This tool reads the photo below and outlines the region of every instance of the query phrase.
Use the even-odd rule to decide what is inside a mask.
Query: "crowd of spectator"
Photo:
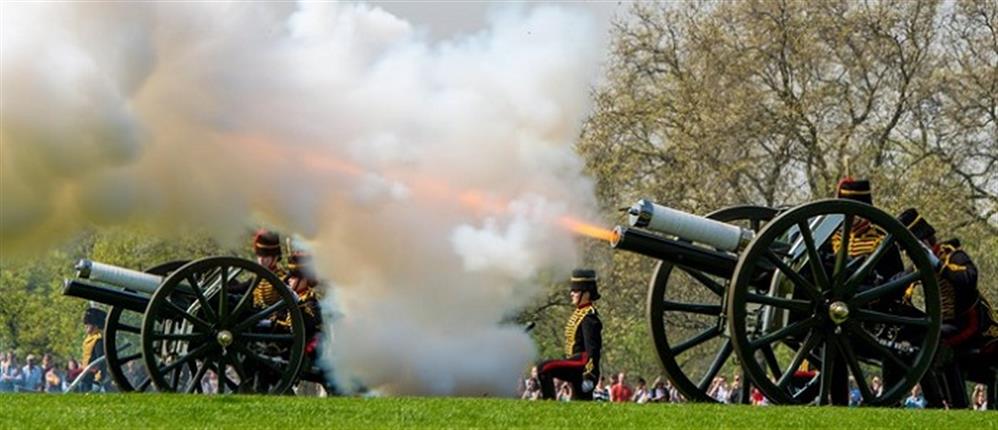
[[[625,373],[621,372],[614,375],[611,381],[602,376],[594,387],[593,400],[599,402],[630,403],[684,403],[688,400],[665,378],[657,377],[649,387],[644,378],[635,376],[633,387],[629,382]],[[724,376],[718,376],[713,379],[707,390],[707,395],[720,403],[763,405],[770,404],[764,395],[754,387],[749,390],[744,389],[740,374],[733,374],[730,380]],[[540,400],[542,396],[536,368],[533,368],[520,387],[522,400]],[[926,401],[920,385],[916,384],[902,403],[905,408],[926,408]],[[977,383],[970,398],[972,410],[988,410],[986,386]],[[558,401],[572,401],[572,384],[555,379]],[[850,389],[849,406],[859,406],[862,402],[862,397],[854,379],[849,377]],[[870,392],[877,396],[883,395],[884,386],[880,377],[874,375],[869,382]],[[742,400],[745,395],[749,396],[746,402]]]
[[[39,362],[35,354],[27,354],[22,365],[12,350],[0,356],[0,392],[47,392],[61,393],[66,391],[82,371],[77,361],[71,357],[63,362],[57,362],[51,354],[45,353]]]

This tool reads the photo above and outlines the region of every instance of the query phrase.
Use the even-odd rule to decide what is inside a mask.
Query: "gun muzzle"
[[[731,278],[738,260],[736,256],[726,252],[714,250],[680,241],[662,237],[647,231],[617,226],[614,230],[614,235],[610,245],[614,248],[629,251],[682,266],[688,267],[714,275],[726,278]]]

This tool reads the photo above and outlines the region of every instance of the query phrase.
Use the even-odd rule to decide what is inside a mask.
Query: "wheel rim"
[[[146,391],[152,387],[150,378],[141,365],[141,339],[140,334],[143,314],[135,312],[119,307],[112,307],[106,320],[104,329],[105,351],[107,367],[113,381],[121,392]],[[146,273],[165,277],[171,272],[184,265],[188,261],[175,261],[162,264],[149,269]],[[126,348],[119,353],[118,348]]]
[[[748,377],[772,401],[785,404],[806,403],[811,399],[804,393],[817,386],[819,403],[831,402],[833,386],[839,394],[847,376],[854,378],[865,405],[889,405],[896,402],[919,381],[930,365],[939,340],[940,314],[939,292],[934,273],[924,250],[912,234],[891,216],[869,205],[842,199],[830,199],[803,205],[781,214],[766,225],[741,255],[728,296],[727,308],[734,349]],[[823,215],[843,216],[844,221],[835,229],[840,233],[865,220],[882,229],[885,238],[872,247],[866,258],[850,260],[845,254],[848,241],[832,254],[826,244],[816,242],[809,222]],[[794,227],[801,231],[799,242],[807,261],[777,254],[770,247]],[[906,258],[917,270],[895,278],[873,279],[879,268],[892,263],[895,255],[903,268]],[[749,291],[750,282],[768,271],[778,274],[772,286],[781,294],[760,295]],[[762,309],[769,316],[757,333],[750,333],[746,319],[750,308]],[[803,382],[795,380],[803,360],[819,364],[819,370]],[[916,301],[905,307],[893,300],[910,286]],[[880,394],[871,391],[865,382],[872,376],[879,376],[886,384]],[[778,352],[771,357],[760,357],[757,351],[766,346]],[[897,328],[893,338],[885,331],[876,331],[877,326]]]
[[[275,274],[253,262],[233,257],[210,257],[187,264],[168,276],[153,296],[147,309],[142,328],[143,358],[154,385],[161,391],[202,392],[205,385],[220,393],[236,392],[285,393],[295,381],[302,365],[305,344],[304,323],[294,295]],[[254,307],[252,293],[263,281],[285,288],[273,288],[279,297],[277,301],[263,308]],[[221,278],[227,279],[225,294],[219,286]],[[287,326],[274,324],[279,320]]]
[[[651,278],[647,304],[648,319],[654,346],[666,374],[674,386],[689,400],[705,402],[717,402],[706,393],[712,378],[732,364],[732,346],[723,329],[726,316],[723,311],[724,295],[729,280],[704,273],[694,269],[682,267],[675,271],[676,266],[669,262],[659,261]],[[777,209],[759,206],[735,206],[710,213],[705,217],[721,221],[734,223],[757,231],[777,214]],[[676,334],[683,325],[693,332],[692,336],[669,336],[670,330]],[[688,294],[685,300],[672,297],[678,289]],[[691,354],[699,357],[690,360]],[[722,338],[721,342],[713,342],[718,338]],[[670,339],[682,339],[676,343]]]

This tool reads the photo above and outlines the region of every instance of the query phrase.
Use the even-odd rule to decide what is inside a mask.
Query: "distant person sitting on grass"
[[[972,409],[976,411],[986,411],[988,408],[988,404],[986,396],[986,387],[982,384],[977,384],[975,388],[971,397],[971,401]]]
[[[539,400],[541,397],[541,392],[540,385],[537,379],[533,378],[528,378],[525,382],[525,388],[523,393],[520,399],[529,400]]]
[[[598,381],[596,387],[593,392],[593,401],[606,402],[610,400],[610,391],[609,387],[607,383],[606,377],[601,376]]]
[[[637,385],[632,396],[632,401],[636,403],[642,404],[646,403],[650,400],[650,396],[646,382],[643,378],[639,377],[637,379]]]
[[[906,398],[904,402],[904,407],[909,408],[924,409],[926,405],[926,401],[922,393],[920,385],[916,384],[912,389],[909,397]]]
[[[573,396],[572,386],[567,382],[561,382],[560,389],[557,396],[557,400],[560,401],[567,402],[572,400]]]
[[[666,386],[661,377],[657,377],[654,382],[651,391],[650,390],[651,396],[650,401],[655,402],[662,403],[666,403],[670,401],[670,394],[669,390]]]
[[[629,402],[633,394],[633,390],[625,382],[625,373],[623,372],[618,373],[616,383],[610,388],[610,398],[611,402],[615,402],[622,403]]]

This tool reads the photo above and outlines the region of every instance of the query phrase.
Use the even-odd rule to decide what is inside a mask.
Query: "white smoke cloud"
[[[315,246],[320,271],[335,283],[339,317],[324,355],[333,361],[337,380],[352,381],[397,394],[510,394],[519,371],[534,357],[533,345],[518,328],[498,325],[536,292],[531,276],[543,268],[569,268],[576,259],[571,234],[556,223],[560,215],[592,213],[593,193],[571,148],[588,107],[588,85],[595,73],[602,38],[585,14],[562,7],[519,7],[497,11],[483,31],[430,43],[407,21],[365,4],[333,3],[4,3],[2,18],[2,101],[0,138],[0,239],[7,250],[42,242],[88,224],[112,224],[138,218],[155,221],[167,229],[189,224],[204,227],[223,237],[236,237],[253,215],[307,237]]]

